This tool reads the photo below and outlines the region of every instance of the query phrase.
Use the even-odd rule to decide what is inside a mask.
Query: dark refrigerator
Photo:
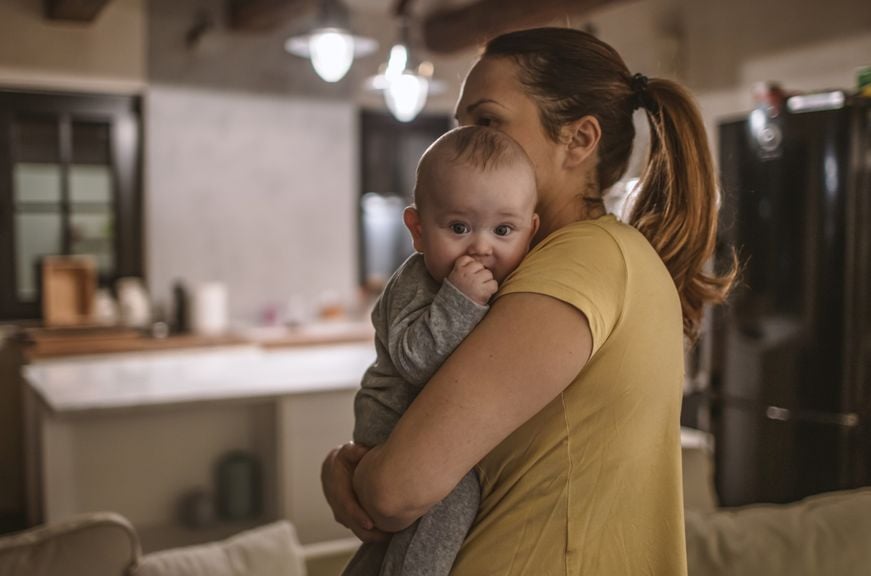
[[[714,311],[711,372],[711,419],[716,442],[716,482],[722,505],[733,506],[759,502],[791,502],[816,493],[871,484],[871,223],[871,102],[836,92],[787,101],[781,110],[759,108],[747,117],[719,124],[722,199],[718,240],[718,258],[725,258],[730,247],[736,247],[742,266],[741,278],[728,303]]]

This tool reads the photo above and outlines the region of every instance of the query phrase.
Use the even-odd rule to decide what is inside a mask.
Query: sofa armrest
[[[137,535],[129,522],[118,514],[107,512],[98,512],[76,516],[68,519],[0,538],[0,576],[124,576],[131,565],[135,563],[141,552]]]

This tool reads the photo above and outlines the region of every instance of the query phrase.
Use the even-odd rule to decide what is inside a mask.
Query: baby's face
[[[426,199],[420,211],[418,231],[412,230],[416,249],[423,254],[427,269],[436,281],[441,282],[448,276],[455,262],[460,256],[469,255],[490,270],[499,284],[515,269],[527,252],[532,238],[538,227],[538,218],[535,214],[536,194],[534,176],[531,170],[524,167],[508,167],[485,172],[467,165],[451,165],[442,170],[434,170],[435,174],[431,181],[421,183]]]

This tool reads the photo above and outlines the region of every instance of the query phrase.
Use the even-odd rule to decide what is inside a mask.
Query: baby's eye
[[[494,229],[494,233],[498,236],[503,236],[503,237],[508,235],[512,232],[512,228],[508,225],[499,225]]]
[[[453,223],[449,226],[452,232],[459,235],[469,233],[469,228],[466,224],[460,223]]]

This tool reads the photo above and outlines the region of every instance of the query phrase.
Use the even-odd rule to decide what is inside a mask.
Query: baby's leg
[[[342,576],[376,576],[381,569],[388,546],[389,542],[378,542],[376,543],[363,543],[348,563],[343,569]]]
[[[381,576],[447,576],[477,513],[480,499],[480,488],[475,471],[473,471],[466,475],[449,495],[415,523],[392,537],[382,564]]]

